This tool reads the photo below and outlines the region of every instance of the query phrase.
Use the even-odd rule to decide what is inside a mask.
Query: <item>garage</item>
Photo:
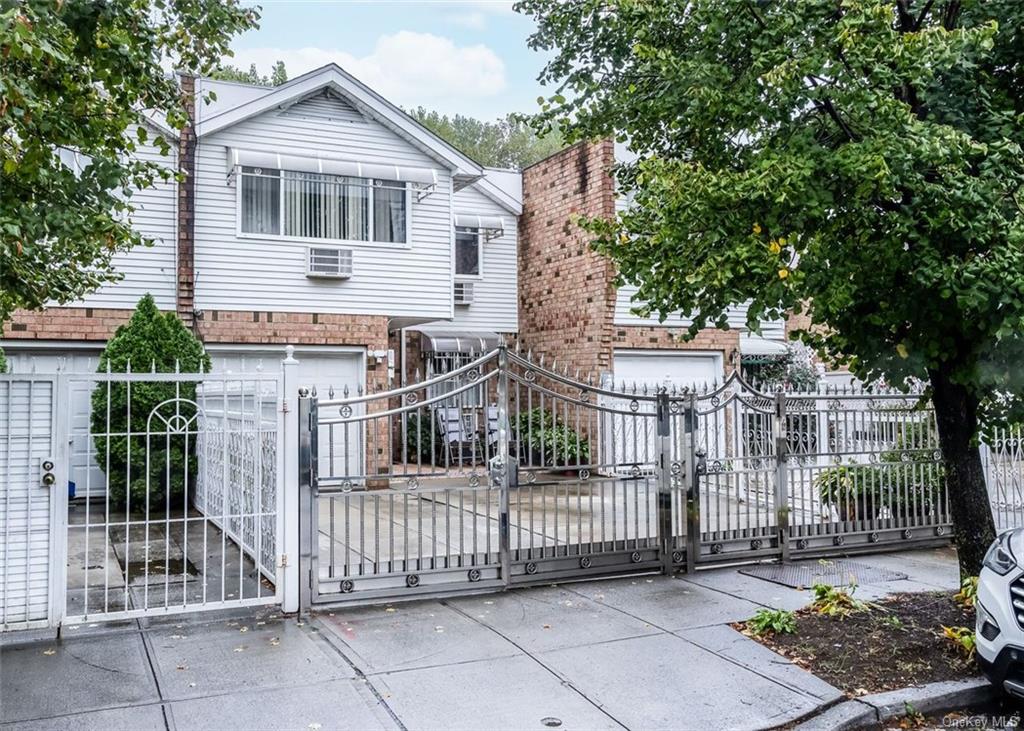
[[[615,350],[613,364],[614,378],[617,385],[624,383],[631,387],[634,383],[638,386],[669,386],[695,388],[710,387],[724,380],[724,361],[722,353],[701,351],[659,351]]]
[[[319,399],[342,398],[347,387],[349,395],[356,396],[359,388],[365,386],[365,349],[360,347],[336,346],[298,346],[293,354],[298,362],[298,388],[315,388]],[[318,448],[320,475],[361,474],[364,468],[364,424],[360,422],[350,425],[338,425],[320,432]],[[283,346],[208,345],[213,372],[239,375],[258,372],[277,373],[285,356]],[[362,405],[356,405],[355,413],[361,413]]]
[[[354,395],[356,387],[363,386],[365,370],[365,349],[356,347],[299,347],[295,349],[294,357],[299,361],[298,378],[300,387],[315,388],[320,398],[327,398],[332,388],[337,397],[341,397],[343,388],[347,386]],[[238,374],[259,372],[268,373],[277,373],[285,356],[285,346],[270,347],[266,346],[208,345],[207,350],[210,356],[214,373]]]

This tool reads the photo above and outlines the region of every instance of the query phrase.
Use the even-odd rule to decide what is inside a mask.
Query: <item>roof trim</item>
[[[333,63],[304,74],[255,99],[201,120],[196,128],[197,137],[201,138],[317,92],[321,89],[328,88],[340,94],[366,113],[452,170],[479,176],[485,171],[480,165],[410,117],[404,112]]]
[[[486,175],[474,183],[481,193],[491,200],[504,208],[515,216],[520,216],[523,210],[522,203],[506,193],[505,191],[487,179]]]

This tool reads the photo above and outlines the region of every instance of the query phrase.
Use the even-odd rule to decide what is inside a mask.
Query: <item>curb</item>
[[[999,695],[999,691],[983,677],[960,681],[945,681],[864,696],[843,702],[796,726],[794,731],[821,731],[828,729],[843,731],[861,728],[869,724],[883,722],[905,713],[908,703],[916,711],[925,714],[951,710],[992,700]]]

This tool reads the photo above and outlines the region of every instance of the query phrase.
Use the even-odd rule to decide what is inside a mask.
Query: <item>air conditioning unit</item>
[[[473,290],[474,286],[472,282],[454,282],[454,305],[467,306],[473,303]]]
[[[307,277],[316,278],[333,278],[344,279],[352,276],[353,262],[352,249],[329,247],[308,247],[307,252]]]

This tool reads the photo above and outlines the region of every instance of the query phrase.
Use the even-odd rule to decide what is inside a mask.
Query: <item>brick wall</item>
[[[179,171],[185,176],[178,186],[177,287],[176,311],[185,325],[191,328],[194,324],[194,248],[195,166],[196,140],[193,124],[195,116],[195,77],[188,75],[180,75],[179,80],[183,102],[188,116],[188,123],[180,132],[178,149]]]
[[[590,249],[590,236],[570,220],[573,215],[614,216],[614,182],[608,172],[614,163],[614,144],[610,140],[594,143],[579,143],[523,170],[523,213],[519,225],[519,294],[520,340],[522,347],[567,365],[571,371],[599,374],[611,369],[612,327],[615,289],[612,284],[614,268],[610,261]]]
[[[16,310],[10,321],[3,323],[0,332],[3,338],[15,340],[64,340],[104,342],[112,337],[117,328],[129,320],[133,310],[94,308],[49,308],[41,311]]]

